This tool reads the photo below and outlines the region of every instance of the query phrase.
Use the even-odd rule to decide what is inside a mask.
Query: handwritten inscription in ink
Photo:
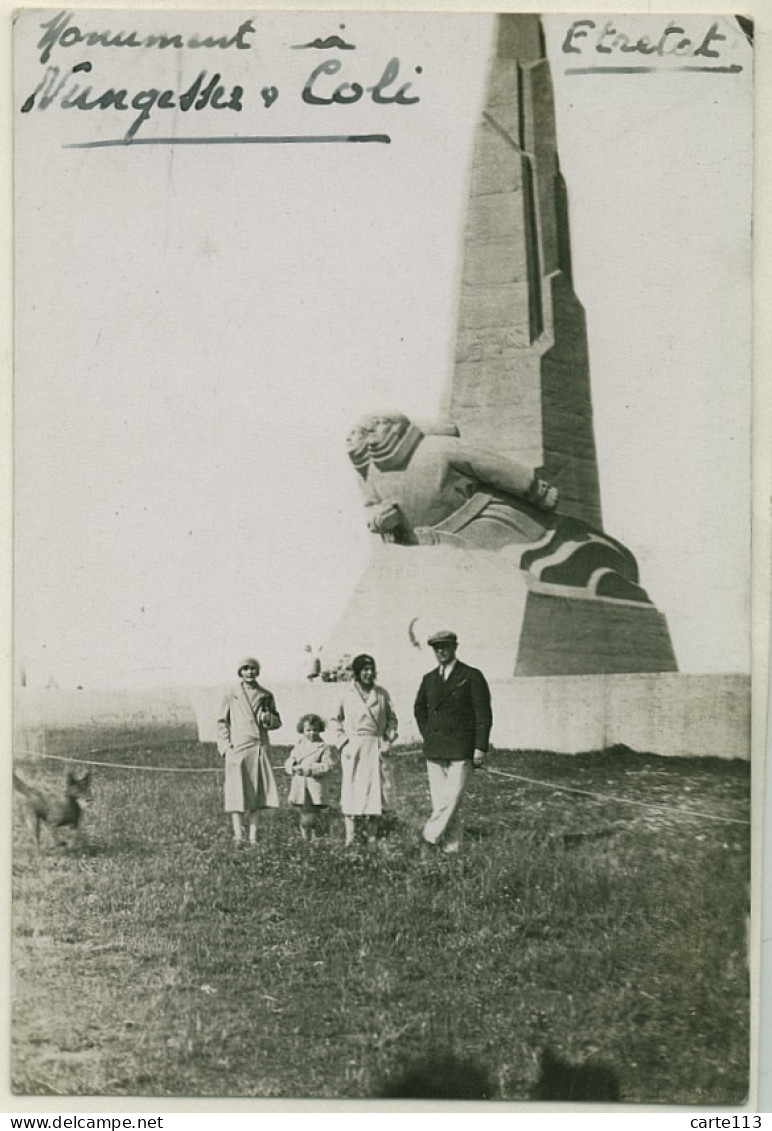
[[[126,132],[125,140],[130,141],[149,118],[153,109],[178,109],[184,112],[209,108],[216,110],[225,109],[241,111],[244,91],[240,85],[233,86],[227,95],[218,72],[207,80],[207,71],[202,71],[188,89],[177,95],[170,89],[163,90],[148,88],[130,96],[126,89],[107,88],[98,94],[94,94],[92,85],[84,85],[71,79],[73,74],[92,71],[92,64],[87,61],[77,65],[62,78],[59,66],[48,66],[39,85],[26,100],[21,108],[26,114],[36,106],[43,111],[56,102],[62,109],[140,111]]]
[[[599,28],[593,19],[577,19],[571,24],[562,43],[562,53],[578,55],[591,50],[603,57],[618,53],[624,56],[687,56],[711,58],[719,58],[719,52],[715,46],[728,38],[718,31],[719,24],[714,21],[700,37],[687,36],[684,28],[671,21],[658,36],[643,35],[639,37],[616,26],[619,21],[609,20]]]
[[[225,35],[184,35],[172,30],[163,33],[141,34],[133,29],[88,29],[76,22],[72,12],[60,11],[42,22],[37,48],[42,71],[36,86],[25,97],[20,108],[22,113],[54,107],[84,111],[106,110],[135,113],[123,138],[129,143],[156,111],[207,111],[222,110],[240,112],[251,102],[267,111],[281,98],[280,87],[261,74],[251,88],[244,79],[244,69],[240,69],[241,83],[229,82],[217,66],[200,70],[194,81],[181,82],[177,89],[157,85],[134,90],[98,77],[96,62],[105,63],[104,51],[142,49],[143,60],[151,48],[165,54],[176,52],[234,52],[253,51],[257,32],[252,19],[242,20]],[[409,80],[400,59],[393,55],[370,75],[362,74],[363,68],[334,56],[312,67],[293,93],[304,105],[312,107],[347,106],[364,100],[376,105],[412,106],[421,100],[413,88],[416,75],[422,75],[422,66],[414,66]],[[356,52],[356,45],[335,34],[292,45],[293,50]],[[76,48],[78,61],[66,67],[62,55],[71,55]]]
[[[305,84],[302,94],[303,101],[311,105],[347,104],[357,102],[364,96],[365,92],[369,93],[373,102],[379,104],[393,103],[407,105],[418,102],[420,98],[406,94],[411,86],[409,82],[402,84],[394,91],[394,86],[400,73],[400,61],[396,58],[392,58],[375,84],[366,88],[356,81],[338,83],[331,92],[322,93],[322,75],[337,75],[343,66],[338,59],[327,60],[316,67]],[[421,67],[416,67],[416,72],[421,74]]]
[[[216,37],[199,35],[183,36],[179,34],[156,34],[141,36],[135,31],[116,31],[108,30],[84,31],[74,23],[72,14],[62,11],[40,25],[44,32],[37,45],[42,65],[48,63],[54,47],[95,46],[110,48],[153,48],[174,50],[208,48],[250,50],[251,44],[246,37],[256,34],[251,20],[244,21],[233,35]]]

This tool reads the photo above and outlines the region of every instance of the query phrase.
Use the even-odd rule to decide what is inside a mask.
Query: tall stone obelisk
[[[603,528],[593,425],[585,315],[572,286],[566,189],[558,165],[552,84],[538,15],[499,14],[484,104],[475,136],[461,277],[455,361],[438,421],[421,429],[400,414],[363,419],[351,432],[349,454],[363,490],[368,526],[377,538],[369,564],[325,649],[333,660],[356,651],[375,652],[386,671],[404,679],[425,667],[424,641],[436,628],[453,628],[463,642],[464,656],[494,678],[675,671],[677,667],[666,620],[643,588],[634,555]],[[560,490],[557,510],[540,506],[553,484]],[[526,488],[523,467],[534,477]]]
[[[543,471],[545,478],[560,487],[561,511],[602,527],[599,483],[593,428],[588,356],[584,312],[572,288],[566,188],[558,164],[552,82],[538,15],[504,14],[498,16],[495,48],[490,67],[485,102],[475,139],[462,270],[455,363],[443,409],[468,441],[509,455]]]

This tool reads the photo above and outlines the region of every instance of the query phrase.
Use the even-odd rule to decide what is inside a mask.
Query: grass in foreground
[[[539,1058],[547,1045],[562,1063],[599,1065],[627,1102],[714,1105],[741,1102],[747,1092],[748,996],[745,925],[748,906],[748,826],[693,817],[684,809],[747,820],[748,764],[658,758],[624,751],[580,756],[494,753],[472,780],[467,801],[467,846],[462,858],[422,857],[416,839],[429,807],[423,760],[417,755],[394,759],[400,797],[397,826],[381,844],[344,854],[340,821],[331,813],[327,837],[310,848],[300,841],[295,813],[286,807],[267,816],[259,850],[233,849],[222,810],[220,775],[170,775],[98,768],[84,848],[48,849],[38,862],[17,813],[14,828],[14,1091],[25,1094],[367,1098],[410,1089],[403,1077],[428,1057],[462,1059],[470,1085],[494,1099],[527,1099],[538,1092]],[[211,746],[150,744],[111,760],[200,767],[220,764]],[[62,766],[29,762],[18,767],[26,779],[56,789],[63,777]],[[497,776],[491,769],[608,795],[607,801]],[[620,803],[617,797],[663,805],[669,812]],[[273,755],[279,783],[284,750]]]

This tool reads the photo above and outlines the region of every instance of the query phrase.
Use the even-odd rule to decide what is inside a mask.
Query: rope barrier
[[[40,754],[36,752],[23,749],[19,753],[30,754],[37,757],[66,762],[76,762],[80,764],[110,768],[117,768],[133,770],[144,770],[149,772],[170,773],[218,773],[222,771],[219,767],[207,767],[203,768],[189,767],[166,767],[152,766],[145,764],[130,764],[115,762],[102,762],[69,755]],[[106,748],[109,749],[125,749],[127,748]]]
[[[562,792],[570,792],[609,802],[630,804],[675,814],[696,816],[703,819],[749,826],[751,821],[705,813],[684,808],[675,808],[622,797],[617,797],[573,787],[564,786],[525,777],[486,767],[488,773],[493,774]]]
[[[750,826],[750,821],[702,812],[681,807],[677,808],[621,797],[608,795],[578,788],[561,785],[506,772],[485,766],[487,773],[557,791],[578,794],[606,802],[636,805],[640,807],[678,815],[687,815],[706,820]],[[113,762],[101,762],[70,755],[41,754],[27,749],[20,749],[20,753],[53,760],[96,766],[163,773],[221,773],[221,767],[164,767]],[[98,753],[142,747],[143,743],[137,743],[130,746],[99,748],[86,753]],[[404,756],[415,753],[410,751],[399,752],[396,756]]]
[[[92,748],[84,752],[88,754],[104,753],[108,752],[130,750],[138,748],[145,744],[139,742],[126,744],[118,746]],[[26,754],[36,757],[57,757],[37,750],[15,747],[15,752]],[[76,750],[62,752],[64,756],[70,756],[74,760],[78,760]]]
[[[118,746],[101,746],[87,750],[83,753],[92,754],[137,749],[151,745],[147,740],[128,743],[124,743]],[[74,760],[79,760],[75,749],[63,751],[61,755],[49,755],[41,751],[15,747],[16,752],[28,754],[37,757],[50,757],[69,756]],[[182,738],[158,740],[154,738],[151,743],[153,748],[181,745],[190,744],[191,738]]]

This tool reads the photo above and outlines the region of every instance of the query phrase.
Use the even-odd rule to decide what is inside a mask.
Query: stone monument
[[[369,529],[379,538],[370,563],[324,653],[329,656],[362,649],[375,654],[384,668],[408,677],[426,667],[425,638],[434,628],[451,626],[461,638],[465,658],[495,677],[675,671],[676,664],[665,620],[641,586],[632,553],[603,530],[593,422],[584,313],[572,286],[567,197],[557,158],[552,86],[539,17],[530,15],[499,14],[484,108],[476,131],[462,269],[455,364],[436,423],[422,425],[397,412],[375,413],[356,424],[348,439],[349,455],[363,489]]]

